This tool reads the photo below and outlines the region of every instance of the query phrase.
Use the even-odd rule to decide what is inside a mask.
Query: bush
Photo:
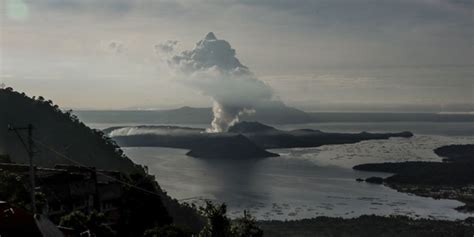
[[[232,222],[230,220],[226,215],[226,205],[224,204],[216,205],[209,201],[207,201],[205,206],[200,209],[202,214],[208,219],[208,223],[200,233],[199,236],[202,237],[259,237],[263,236],[263,231],[258,227],[254,218],[246,211],[244,211],[244,217],[239,218]]]
[[[115,236],[115,234],[110,227],[106,225],[106,219],[103,214],[95,211],[86,214],[80,211],[74,211],[62,217],[61,216],[60,224],[61,226],[71,228],[80,233],[88,232],[91,236],[104,237]]]
[[[157,227],[145,231],[144,236],[145,237],[188,237],[192,236],[190,232],[187,231],[182,228],[175,225],[165,225],[167,226]]]

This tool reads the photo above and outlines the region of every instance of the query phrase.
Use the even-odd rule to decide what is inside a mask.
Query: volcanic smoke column
[[[238,122],[240,115],[254,111],[255,106],[265,101],[272,99],[273,92],[269,86],[255,77],[255,75],[235,57],[236,54],[227,41],[218,39],[211,31],[205,38],[197,43],[194,49],[184,51],[172,57],[168,62],[176,71],[177,78],[183,83],[202,92],[202,93],[213,98],[213,113],[214,117],[209,132],[225,132],[229,127]]]

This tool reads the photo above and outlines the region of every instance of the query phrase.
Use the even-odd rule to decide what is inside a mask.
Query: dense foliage
[[[419,219],[412,219],[408,217],[400,216],[394,216],[386,217],[371,215],[351,219],[323,217],[293,221],[261,221],[258,223],[265,233],[266,237],[316,236],[321,237],[332,237],[336,236],[343,237],[396,237],[400,236],[409,237],[457,236],[462,237],[471,237],[474,233],[474,227],[472,218],[465,221],[450,221]]]
[[[157,227],[150,229],[146,231],[145,232],[143,236],[146,237],[187,237],[192,236],[191,232],[187,231],[181,227],[174,225],[164,225],[166,226]]]
[[[457,162],[474,162],[474,144],[470,144],[466,145],[449,145],[437,148],[434,151],[438,156],[445,157],[446,161]]]
[[[30,197],[26,183],[21,176],[16,174],[5,171],[0,171],[0,200],[7,202],[11,205],[22,208],[27,209],[31,209],[31,201]]]
[[[393,173],[396,174],[385,179],[385,182],[393,184],[407,184],[430,185],[456,185],[458,186],[474,184],[474,145],[451,145],[438,148],[434,150],[436,154],[445,157],[447,162],[420,162],[416,161],[400,162],[393,163],[389,162],[383,163],[363,164],[354,166],[354,169],[358,170]]]
[[[135,186],[128,186],[124,186],[125,191],[122,197],[122,204],[120,210],[120,217],[117,229],[120,236],[142,236],[145,231],[146,230],[156,226],[160,227],[172,223],[172,219],[169,215],[158,194],[158,193],[162,192],[152,176],[146,175],[139,173],[130,174],[129,183]]]
[[[129,180],[125,180],[155,193],[151,198],[150,194],[142,193],[127,186],[123,202],[123,212],[125,216],[121,221],[127,226],[136,226],[135,230],[141,233],[146,229],[155,224],[163,225],[169,223],[172,219],[175,224],[188,227],[195,233],[199,232],[204,225],[204,221],[194,208],[181,204],[167,195],[159,186],[152,176],[147,176],[144,167],[133,163],[113,140],[107,136],[102,131],[89,128],[74,115],[71,110],[63,111],[50,100],[46,100],[43,96],[29,98],[25,93],[19,93],[10,88],[0,88],[0,144],[2,162],[27,163],[28,159],[24,147],[14,133],[8,131],[8,125],[23,127],[31,123],[34,127],[33,137],[35,141],[35,151],[34,162],[36,166],[51,167],[57,164],[71,164],[71,162],[51,150],[55,151],[73,160],[72,164],[99,168],[97,169],[117,170],[129,175]],[[20,207],[28,208],[30,201],[26,189],[26,185],[21,186],[15,183],[16,177],[5,176],[1,178],[0,185],[4,186],[5,193],[0,190],[0,195],[5,194],[1,199],[19,203]],[[144,213],[149,216],[151,212],[159,210],[156,214],[142,222],[143,217],[139,216]],[[9,186],[25,187],[17,192]],[[123,219],[131,218],[129,222]],[[20,134],[25,138],[25,134]]]
[[[80,211],[74,211],[62,217],[60,221],[60,225],[64,227],[72,228],[79,233],[87,233],[91,236],[96,237],[94,236],[101,237],[108,237],[115,236],[115,234],[111,228],[106,224],[106,220],[103,214],[98,212],[94,211],[88,213],[84,213]]]
[[[259,237],[263,236],[263,231],[257,226],[256,221],[248,212],[244,212],[243,216],[233,221],[230,220],[226,215],[227,208],[225,204],[221,204],[217,205],[209,201],[207,201],[205,206],[200,208],[202,214],[206,217],[208,221],[205,227],[199,234],[200,237]]]
[[[63,164],[71,162],[56,154],[50,150],[52,149],[66,156],[80,164],[101,169],[112,169],[124,172],[139,171],[144,171],[141,167],[135,164],[127,157],[116,143],[99,130],[90,129],[75,116],[71,110],[63,111],[50,100],[46,100],[43,96],[29,98],[26,94],[17,92],[10,88],[0,89],[0,132],[0,150],[9,155],[11,160],[16,163],[27,163],[27,155],[23,146],[15,134],[8,130],[8,126],[24,127],[29,124],[33,124],[34,130],[33,135],[35,140],[36,151],[34,159],[35,164],[41,166],[53,166],[59,163]]]

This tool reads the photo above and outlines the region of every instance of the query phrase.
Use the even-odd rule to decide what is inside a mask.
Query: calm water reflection
[[[311,150],[297,149],[294,153],[292,149],[281,150],[282,157],[264,159],[260,161],[227,161],[205,160],[187,157],[185,150],[162,148],[126,148],[125,151],[135,162],[149,166],[150,173],[155,174],[161,186],[173,197],[200,204],[204,198],[228,203],[231,216],[241,215],[244,209],[249,209],[258,219],[293,219],[308,218],[320,215],[350,217],[366,214],[376,214],[380,215],[401,214],[416,217],[430,217],[444,219],[467,218],[466,214],[460,213],[452,209],[462,204],[456,201],[448,200],[436,200],[399,193],[383,186],[355,182],[356,177],[382,176],[388,174],[358,172],[351,169],[327,164],[321,167],[314,162],[303,157],[309,153],[315,153]]]

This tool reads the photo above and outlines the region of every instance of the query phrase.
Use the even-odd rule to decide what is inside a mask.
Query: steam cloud
[[[168,40],[168,41],[155,45],[155,49],[157,52],[158,53],[162,52],[166,53],[170,53],[174,51],[176,46],[178,43],[178,41],[174,40]]]
[[[119,54],[117,53],[122,53],[123,51],[123,44],[121,42],[117,41],[111,41],[108,45],[108,50],[111,52],[115,53]]]
[[[200,91],[204,94],[213,98],[213,111],[214,117],[209,132],[223,132],[227,131],[229,127],[238,122],[241,115],[254,111],[255,106],[267,100],[271,100],[273,94],[272,90],[268,85],[256,78],[254,74],[235,57],[235,51],[227,41],[218,39],[211,31],[205,38],[197,43],[194,49],[184,51],[171,57],[168,61],[169,65],[174,68],[180,81],[187,85]],[[175,43],[171,45],[174,49]]]

